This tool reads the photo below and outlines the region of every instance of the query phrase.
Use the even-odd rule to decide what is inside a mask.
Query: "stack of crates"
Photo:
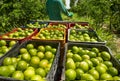
[[[69,27],[67,35],[67,40],[64,50],[65,48],[64,55],[62,61],[63,66],[60,67],[59,72],[61,73],[61,77],[60,81],[72,81],[89,80],[116,80],[116,75],[118,81],[120,79],[119,75],[120,71],[120,65],[119,63],[113,55],[109,47],[106,46],[106,41],[99,37],[94,29],[92,27],[91,28],[87,22],[71,22],[70,24],[69,22]],[[102,67],[106,68],[103,73],[100,72],[104,71],[100,68],[98,67]],[[94,74],[93,69],[96,72],[98,73]],[[114,72],[110,70],[114,70],[115,73],[111,73]],[[98,75],[96,79],[95,75]],[[105,78],[108,76],[109,76],[109,78]],[[106,74],[106,77],[102,77],[105,76]],[[107,64],[110,63],[110,65]]]
[[[39,62],[48,58],[49,60],[47,61],[48,63],[46,67],[43,66],[44,68],[49,67],[49,69],[45,69],[46,73],[46,74],[41,81],[78,81],[83,79],[88,80],[94,80],[94,75],[90,71],[91,69],[98,70],[97,68],[100,64],[105,66],[106,68],[105,73],[111,74],[107,71],[110,71],[108,64],[104,64],[102,63],[107,61],[107,62],[111,63],[111,67],[115,67],[113,68],[116,69],[118,73],[109,76],[112,77],[119,76],[120,68],[119,70],[120,65],[119,63],[114,57],[110,49],[106,45],[107,42],[98,36],[96,31],[91,27],[90,27],[88,22],[76,22],[52,21],[47,22],[41,21],[43,22],[33,21],[35,22],[31,22],[25,26],[23,26],[20,28],[16,28],[7,33],[0,36],[0,41],[3,40],[7,41],[6,47],[10,41],[16,41],[16,44],[0,58],[0,77],[0,81],[15,81],[19,80],[16,78],[11,74],[7,75],[6,73],[5,75],[1,73],[2,72],[1,68],[12,65],[13,64],[10,64],[6,65],[4,61],[7,58],[16,58],[18,63],[15,64],[15,70],[21,70],[17,68],[20,60],[24,60],[26,59],[22,56],[28,54],[32,57],[41,56],[40,54],[39,56],[39,52],[43,54],[43,57],[39,58]],[[36,69],[34,69],[35,71],[38,67],[42,67],[40,63],[36,66],[35,64],[35,66],[30,63],[33,61],[28,62],[27,60],[27,67],[33,67]],[[23,77],[20,81],[23,81],[32,80],[34,79],[30,77],[28,78]],[[32,45],[34,45],[30,48],[35,50],[31,54],[28,44]],[[82,75],[82,71],[84,75],[89,75],[93,78],[86,78]],[[27,50],[27,52],[23,54],[21,54],[21,49],[26,50]],[[87,69],[86,69],[81,66],[85,66],[85,65],[81,63],[87,63]],[[95,78],[95,79],[100,80],[101,80],[101,75],[103,74],[99,74],[99,77]],[[23,32],[25,30],[27,35],[23,35],[24,33],[16,33],[17,31],[19,32]],[[48,56],[46,52],[50,54],[52,54],[52,59],[49,59],[49,54]],[[22,69],[22,71],[25,77],[25,73],[26,69]],[[74,72],[75,73],[74,77],[68,77],[73,74],[71,73]],[[48,49],[47,51],[44,49],[48,46],[51,50]],[[42,49],[43,48],[39,46],[43,46],[44,48],[43,50],[40,50],[39,47]],[[37,22],[38,27],[34,26]],[[72,72],[70,73],[69,73],[71,70],[68,69],[73,69]],[[33,74],[37,75],[38,71]],[[30,30],[31,33],[27,34]],[[81,73],[79,74],[80,69],[81,69]],[[72,60],[72,63],[68,62]],[[20,34],[20,38],[16,38],[19,37]],[[90,67],[90,63],[92,64]]]

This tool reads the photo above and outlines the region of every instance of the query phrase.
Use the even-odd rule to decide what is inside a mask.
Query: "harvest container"
[[[69,30],[70,28],[74,28],[74,27],[76,24],[80,26],[82,26],[83,30],[86,26],[87,27],[89,28],[89,23],[87,22],[72,22],[70,23],[69,24]],[[78,28],[79,28],[79,27],[78,26]]]
[[[104,44],[105,46],[106,42],[107,41],[103,41],[97,34],[94,30],[90,29],[68,29],[68,33],[67,36],[68,34],[67,39],[68,42],[80,43],[84,43],[97,44]]]
[[[62,22],[50,22],[47,27],[52,28],[57,28],[68,29],[68,23]]]
[[[60,42],[62,46],[63,44],[65,44],[66,41],[66,30],[65,29],[60,29],[60,28],[43,28],[35,36],[32,37],[32,40],[42,40],[42,41],[57,41],[57,42]],[[52,35],[56,35],[54,32],[54,31],[57,31],[56,33],[58,33],[57,35],[59,35],[59,32],[62,32],[62,36],[61,36],[62,38],[57,38],[58,36],[55,36],[56,38],[55,38]],[[44,32],[44,35],[43,35],[43,31],[46,31]],[[42,34],[43,36],[41,37],[41,35],[40,34]],[[51,32],[51,33],[47,33],[47,32]],[[47,37],[45,37],[45,34]],[[46,32],[47,31],[47,32]],[[51,31],[52,31],[52,32]],[[47,34],[47,35],[46,34]],[[44,37],[43,37],[44,36]],[[53,37],[53,38],[52,37]]]
[[[48,23],[49,22],[39,21],[32,21],[25,26],[28,28],[43,28],[47,27]]]
[[[16,40],[16,41],[19,41],[22,42],[26,40],[28,40],[31,39],[32,36],[34,36],[38,32],[38,29],[37,28],[34,28],[34,29],[31,28],[15,28],[15,29],[11,30],[11,32],[8,32],[8,33],[4,34],[2,36],[0,36],[0,39],[5,39],[5,40]],[[21,33],[25,35],[22,38],[16,38],[16,37],[13,38],[13,37],[9,37],[11,34],[14,34],[14,33],[18,32],[19,29],[21,29],[26,32],[25,33],[24,32]],[[27,35],[27,32],[26,31],[30,29],[32,29],[34,31],[30,34]],[[17,33],[17,36],[19,36],[19,33]],[[6,36],[8,36],[6,37]],[[27,30],[26,29],[27,29]],[[25,30],[26,30],[26,31]]]
[[[53,28],[57,28],[66,29],[66,33],[69,31],[67,31],[69,27],[69,22],[49,22],[48,26],[47,27]]]
[[[46,46],[44,45],[49,45],[53,47],[54,48],[56,48],[56,52],[54,56],[54,58],[52,62],[52,64],[49,71],[46,76],[45,79],[47,81],[56,81],[54,80],[58,77],[55,77],[58,66],[58,64],[60,53],[60,43],[58,42],[51,42],[36,40],[38,41],[34,40],[35,41],[31,40],[27,40],[29,41],[25,41],[22,43],[15,49],[6,54],[3,58],[0,59],[0,66],[3,64],[3,60],[7,57],[18,57],[19,53],[20,55],[20,50],[21,48],[25,48],[27,44],[33,44],[36,49],[37,47],[37,46],[41,45]],[[10,77],[6,77],[0,76],[0,81],[19,81]],[[21,81],[29,81],[27,80],[18,80]]]
[[[65,29],[66,30],[66,34],[68,33],[69,23],[67,22],[49,22],[48,26],[46,27],[49,28],[54,28]],[[66,37],[67,37],[68,36],[66,36]]]
[[[116,60],[111,51],[110,48],[104,45],[91,44],[79,43],[66,43],[65,47],[65,51],[63,61],[63,69],[61,68],[58,69],[62,69],[61,80],[62,81],[66,81],[65,70],[66,72],[66,61],[67,55],[66,57],[68,50],[70,51],[73,46],[76,46],[81,48],[82,46],[82,49],[86,50],[90,50],[89,51],[93,48],[97,48],[99,51],[100,52],[106,51],[107,52],[110,54],[110,60],[112,63],[114,68],[115,67],[118,71],[118,75],[116,76],[119,76],[120,72],[120,63]],[[81,81],[76,79],[74,80],[70,80],[73,81]],[[102,63],[102,62],[103,61],[99,62]],[[92,57],[95,58],[97,57]],[[110,68],[109,66],[108,69]],[[75,54],[74,52],[73,54]],[[83,61],[82,59],[81,61]],[[95,67],[94,65],[93,67]],[[103,60],[104,60],[104,59],[103,58]],[[89,69],[90,71],[90,68]],[[86,73],[87,73],[87,72],[86,71]]]

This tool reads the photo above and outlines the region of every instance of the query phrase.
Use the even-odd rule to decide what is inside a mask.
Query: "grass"
[[[85,17],[78,16],[75,12],[72,17],[67,17],[66,15],[62,14],[62,17],[64,21],[76,21],[89,22],[90,22],[92,25],[93,21],[90,17],[84,16]]]

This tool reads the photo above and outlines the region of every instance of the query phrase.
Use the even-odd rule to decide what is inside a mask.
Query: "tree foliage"
[[[79,5],[75,8],[73,9],[76,9],[78,13],[78,15],[87,16],[92,17],[94,19],[94,23],[97,25],[101,25],[100,24],[102,25],[104,20],[105,19],[109,17],[110,12],[110,8],[111,2],[108,0],[80,0],[79,4],[78,2]]]
[[[79,16],[86,16],[91,17],[94,21],[94,25],[98,26],[99,27],[103,26],[104,23],[105,25],[106,21],[108,21],[107,24],[111,25],[113,29],[114,28],[118,30],[119,28],[120,30],[120,0],[79,0],[79,2],[77,6],[72,8],[72,11],[76,12],[76,14],[77,12]],[[119,12],[119,16],[118,13],[116,16],[115,13],[118,12]]]
[[[30,21],[30,20],[34,20],[38,19],[40,20],[44,20],[48,18],[46,13],[46,9],[45,6],[46,0],[0,0],[0,32],[5,32],[9,30],[14,27],[18,27],[22,25],[24,25]],[[119,30],[120,32],[120,0],[79,0],[77,4],[77,6],[73,6],[74,4],[74,0],[71,0],[72,3],[71,4],[72,9],[70,11],[77,13],[80,16],[85,16],[89,17],[93,19],[94,25],[96,25],[96,27],[100,27],[104,25],[106,22],[107,20],[107,24],[109,24],[111,29],[115,30]]]
[[[36,19],[45,19],[46,15],[45,4],[45,0],[43,3],[43,0],[0,0],[0,13],[1,11],[0,16],[0,31],[4,32],[7,31],[13,27],[15,27],[20,26],[25,24],[31,20]]]
[[[111,3],[113,4],[111,5],[110,9],[112,13],[111,12],[110,23],[110,29],[114,31],[115,31],[115,32],[120,34],[120,1],[119,0],[115,0]]]

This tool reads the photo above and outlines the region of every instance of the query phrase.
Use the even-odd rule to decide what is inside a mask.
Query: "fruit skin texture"
[[[21,58],[27,62],[29,62],[31,59],[31,57],[29,53],[25,53],[21,55]]]
[[[81,79],[81,75],[85,73],[84,72],[82,69],[78,69],[74,70],[76,71],[76,79]]]
[[[10,66],[7,66],[9,70],[9,75],[10,77],[13,73],[13,71],[14,73],[16,69],[15,68],[13,65],[8,65]]]
[[[20,60],[19,62],[18,60],[17,69],[18,70],[25,70],[27,67],[28,66],[26,61]]]
[[[90,69],[93,68],[93,64],[91,60],[86,59],[83,61],[87,62]]]
[[[42,68],[38,68],[35,70],[36,74],[40,75],[41,77],[45,77],[46,75],[46,73],[44,69]]]
[[[93,69],[89,70],[88,74],[89,73],[97,80],[99,80],[99,75],[98,71],[94,70],[96,69]]]
[[[37,81],[42,79],[43,78],[39,75],[35,75],[31,77],[31,80],[36,80]]]
[[[100,76],[101,81],[102,80],[113,80],[112,76],[110,74],[104,73]]]
[[[89,52],[88,54],[91,58],[95,58],[97,56],[95,52]]]
[[[74,62],[72,58],[68,58],[66,64],[66,69],[75,69],[76,67]]]
[[[97,58],[91,58],[91,60],[93,64],[94,68],[95,67],[98,65],[99,65],[100,62],[99,61]]]
[[[104,51],[101,53],[101,58],[102,56],[103,60],[108,61],[112,58],[111,57],[109,53],[105,51]]]
[[[85,73],[86,74],[82,74],[81,79],[82,80],[90,80],[94,81],[95,79],[92,75]]]
[[[34,47],[34,45],[32,44],[27,44],[26,49],[27,47],[27,50],[35,48]]]
[[[111,61],[104,61],[103,63],[108,67],[112,67],[113,65]]]
[[[73,53],[72,52],[68,52],[66,56],[68,58],[72,58],[73,57]]]
[[[0,46],[5,46],[7,44],[5,40],[0,40]]]
[[[20,71],[15,71],[12,76],[12,78],[19,80],[24,80],[24,74]]]
[[[33,48],[34,49],[30,49],[29,52],[31,56],[37,55],[37,49]]]
[[[38,67],[40,61],[39,57],[35,56],[33,56],[30,61],[30,65],[34,67]]]
[[[27,69],[24,71],[24,76],[26,80],[30,80],[31,77],[35,75],[35,73],[34,69],[29,69],[31,68]]]
[[[45,56],[43,52],[37,52],[37,56],[41,59],[45,57],[43,56]]]
[[[43,45],[39,45],[41,46],[38,46],[38,51],[45,52],[45,47]]]
[[[3,65],[11,65],[12,63],[12,61],[10,57],[6,57],[3,62]]]
[[[76,54],[74,54],[73,57],[72,57],[75,62],[77,62],[78,60],[78,62],[82,61],[82,57],[81,59],[80,55]]]
[[[118,80],[119,81],[120,79],[120,77],[119,76],[115,76],[114,75],[113,80]]]
[[[82,61],[81,63],[80,61],[80,66],[79,67],[85,72],[87,72],[89,69],[88,63],[84,61]]]
[[[8,78],[9,72],[8,67],[6,66],[1,66],[0,69],[0,75],[5,76],[7,76]]]
[[[108,72],[109,73],[113,76],[117,76],[118,74],[118,70],[114,67],[109,67]]]
[[[70,80],[75,80],[76,76],[76,74],[75,70],[71,69],[67,69],[69,70],[66,70],[65,75],[66,75],[66,79],[69,81]]]
[[[78,53],[79,52],[79,48],[77,46],[73,46],[72,49],[73,54],[74,53]]]
[[[10,41],[9,44],[10,47],[14,46],[16,43],[16,41],[12,40],[14,41]]]
[[[48,60],[44,59],[39,62],[39,66],[42,68],[44,68],[48,67]]]
[[[102,74],[106,72],[106,69],[102,66],[99,65],[94,68],[100,73],[98,74]]]
[[[53,55],[51,51],[47,51],[46,53],[45,51],[45,58],[49,60],[50,59],[54,56]]]

